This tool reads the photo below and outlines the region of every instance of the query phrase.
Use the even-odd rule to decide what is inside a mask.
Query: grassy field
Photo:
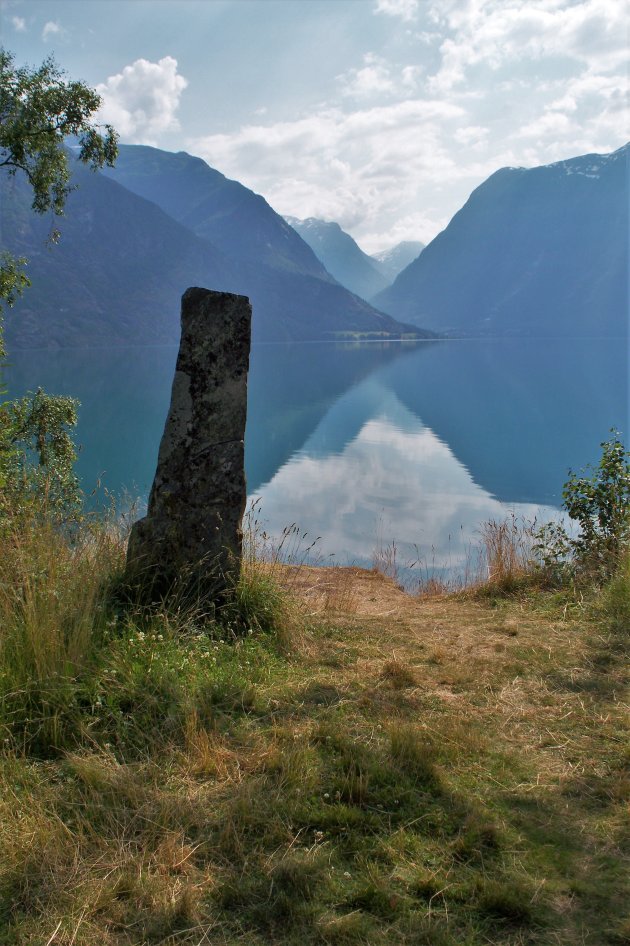
[[[626,689],[630,575],[601,595],[523,589],[505,597],[489,589],[461,595],[410,597],[382,574],[354,569],[274,568],[248,564],[238,608],[209,626],[200,612],[134,613],[103,593],[122,563],[120,543],[102,534],[71,551],[52,533],[14,543],[0,568],[0,943],[4,946],[109,946],[374,944],[432,946],[629,944],[628,878],[628,753]]]

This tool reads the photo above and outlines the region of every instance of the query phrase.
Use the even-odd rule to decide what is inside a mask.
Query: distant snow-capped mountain
[[[329,273],[342,285],[354,293],[366,299],[383,289],[392,281],[383,273],[377,262],[361,250],[353,238],[340,227],[338,223],[325,221],[313,217],[302,220],[294,217],[285,217],[286,220],[310,247]]]
[[[391,248],[372,255],[371,257],[375,262],[379,270],[389,283],[393,282],[402,270],[408,266],[411,262],[417,258],[424,248],[425,244],[418,241],[402,241]]]

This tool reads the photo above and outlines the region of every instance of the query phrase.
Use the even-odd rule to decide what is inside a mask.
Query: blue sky
[[[607,152],[622,146],[630,136],[628,105],[628,21],[625,0],[285,0],[0,0],[3,43],[21,63],[38,64],[50,52],[69,74],[98,88],[104,100],[102,117],[115,125],[126,143],[150,143],[168,150],[186,150],[265,196],[279,213],[337,220],[370,253],[405,239],[430,240],[462,205],[473,188],[500,166],[533,166],[591,151]]]

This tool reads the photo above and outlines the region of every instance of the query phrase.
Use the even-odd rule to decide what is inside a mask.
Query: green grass
[[[248,561],[238,593],[218,621],[209,623],[196,611],[126,609],[109,593],[122,569],[121,547],[104,533],[69,546],[51,534],[14,537],[0,568],[0,941],[4,945],[107,946],[276,944],[283,946],[329,944],[495,946],[606,946],[627,942],[627,718],[623,707],[629,583],[626,571],[601,596],[584,597],[530,590],[508,598],[406,600],[399,615],[373,618],[357,609],[312,623],[277,583],[283,572]]]

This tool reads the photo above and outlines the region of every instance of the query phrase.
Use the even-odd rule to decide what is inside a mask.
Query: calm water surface
[[[268,531],[275,535],[294,522],[311,537],[321,536],[316,552],[323,561],[371,565],[375,548],[395,544],[400,565],[420,559],[420,570],[453,574],[470,562],[482,522],[514,511],[518,516],[547,518],[557,513],[568,468],[578,469],[598,459],[599,445],[613,426],[628,434],[628,353],[624,340],[528,340],[521,339],[402,343],[259,345],[252,350],[246,447],[248,490]],[[147,348],[120,350],[69,350],[13,353],[7,379],[12,397],[40,385],[51,393],[70,394],[81,400],[79,472],[87,492],[99,481],[112,491],[146,498],[155,470],[157,451],[168,406],[176,348]]]

